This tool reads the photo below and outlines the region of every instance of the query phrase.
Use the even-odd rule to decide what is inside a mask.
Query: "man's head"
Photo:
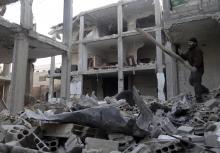
[[[188,44],[190,48],[196,47],[198,44],[198,43],[197,39],[193,37],[194,38],[192,38],[188,40]]]

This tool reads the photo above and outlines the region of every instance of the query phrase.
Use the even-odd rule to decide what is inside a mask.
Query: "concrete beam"
[[[30,36],[31,40],[36,40],[40,42],[41,43],[49,45],[52,47],[56,48],[54,49],[59,49],[60,51],[65,53],[67,52],[69,48],[64,44],[57,41],[53,39],[38,33],[34,31],[30,31],[29,34],[29,38]]]
[[[63,42],[68,48],[68,52],[62,54],[62,63],[61,86],[61,98],[66,99],[68,99],[70,96],[70,80],[71,62],[71,48],[72,42],[71,44],[72,38],[72,25],[73,7],[73,0],[64,0],[64,8],[63,23],[64,29],[63,38]]]
[[[6,5],[17,2],[19,0],[1,0],[0,3],[1,6]]]
[[[124,55],[123,40],[122,36],[123,30],[123,13],[122,4],[120,5],[118,5],[117,11],[118,27],[118,93],[119,93],[124,90],[124,75],[123,70],[124,64],[123,66],[124,62],[124,57],[125,59]]]

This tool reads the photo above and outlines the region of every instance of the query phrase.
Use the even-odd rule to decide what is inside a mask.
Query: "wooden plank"
[[[151,41],[153,43],[160,48],[161,48],[162,51],[167,54],[173,58],[175,58],[177,60],[187,68],[191,71],[195,71],[197,70],[188,63],[188,62],[183,59],[178,55],[166,48],[161,44],[156,41],[153,37],[154,36],[152,36],[148,33],[143,31],[143,30],[138,28],[137,31],[145,37],[147,41],[148,40]]]

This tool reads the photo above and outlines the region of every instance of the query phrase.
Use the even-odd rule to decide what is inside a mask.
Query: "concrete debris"
[[[88,138],[90,137],[86,138],[85,142],[86,144],[85,148],[87,149],[85,150],[96,149],[102,150],[102,153],[110,153],[112,151],[118,151],[119,143],[117,141],[107,140],[100,139],[94,138]]]
[[[193,130],[195,128],[186,126],[182,126],[177,129],[178,134],[190,134]]]
[[[73,134],[68,138],[68,139],[65,144],[65,149],[67,153],[75,153],[80,152],[78,153],[82,152],[83,147],[84,147],[83,143],[82,143],[80,138],[77,136]]]
[[[12,149],[12,152],[26,152],[35,153],[40,152],[73,153],[173,153],[177,152],[186,153],[198,153],[213,152],[220,153],[220,134],[220,107],[219,103],[220,99],[216,95],[220,95],[220,90],[215,90],[206,95],[202,104],[197,104],[195,98],[190,95],[180,95],[166,102],[161,103],[158,99],[152,97],[140,96],[137,89],[134,86],[133,91],[126,91],[113,97],[106,97],[103,101],[99,101],[94,95],[91,97],[87,96],[83,96],[79,98],[73,98],[67,103],[61,104],[60,102],[54,103],[35,103],[31,106],[26,106],[25,112],[16,116],[11,115],[5,110],[0,113],[0,152],[7,152],[7,149]]]

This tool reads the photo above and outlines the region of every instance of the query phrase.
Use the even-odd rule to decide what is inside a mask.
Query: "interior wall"
[[[117,63],[117,51],[116,49],[108,50],[95,50],[88,48],[88,57],[95,56],[100,59],[98,60],[102,63],[99,64],[110,63]]]
[[[143,47],[143,51],[141,52],[141,56],[142,58],[146,58],[155,59],[156,55],[156,48],[150,45],[148,45],[144,46],[144,43],[140,41],[141,42],[135,42],[135,41],[132,43],[124,43],[127,45],[124,45],[125,47],[126,56],[128,57],[129,56],[134,56],[134,57],[137,63],[137,52],[139,48]]]
[[[83,95],[87,95],[85,94],[91,95],[94,90],[96,93],[97,87],[97,83],[96,79],[91,77],[92,78],[88,77],[84,77],[83,82]]]
[[[145,1],[139,2],[141,1],[137,2],[136,2],[126,5],[123,6],[123,11],[124,19],[127,23],[127,29],[128,31],[135,30],[137,26],[136,23],[137,20],[140,19],[146,18],[150,16],[154,16],[154,7],[150,1],[144,2]],[[150,26],[155,25],[155,23],[153,24],[149,22],[145,22],[145,24],[144,28],[148,27],[152,27]],[[150,19],[149,21],[151,21]]]

